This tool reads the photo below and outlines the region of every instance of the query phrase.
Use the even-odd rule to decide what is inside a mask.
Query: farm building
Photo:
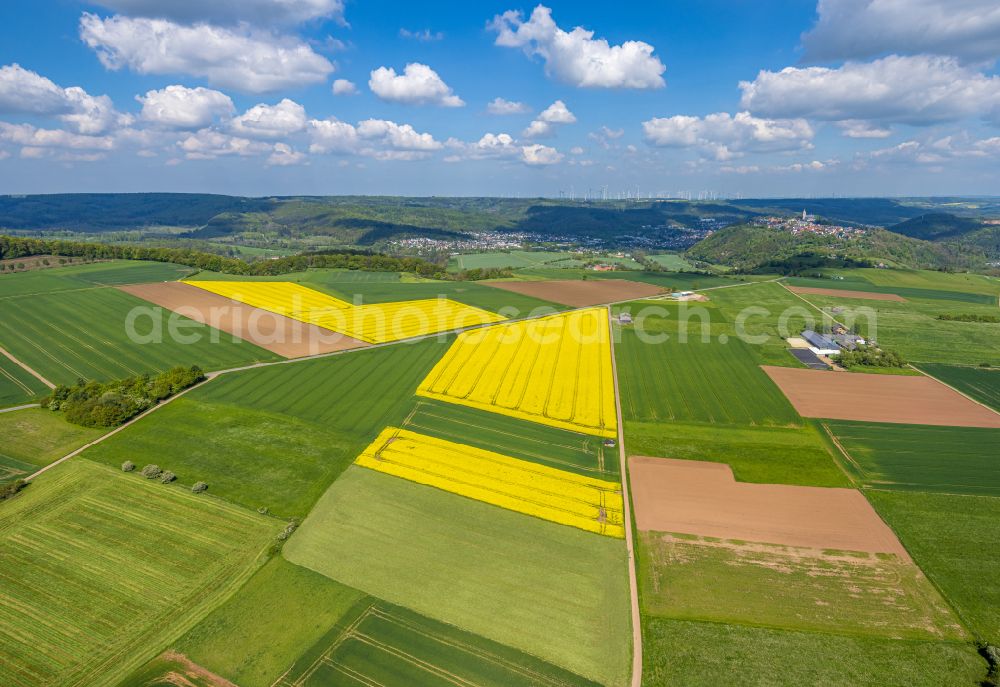
[[[633,323],[633,318],[629,313],[621,312],[618,318],[619,324],[624,325],[629,325]]]
[[[812,330],[804,330],[801,335],[810,345],[810,349],[817,355],[833,355],[840,352],[840,347],[833,339],[826,335],[818,333]]]

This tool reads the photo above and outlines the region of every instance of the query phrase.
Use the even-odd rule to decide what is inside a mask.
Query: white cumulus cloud
[[[285,98],[275,105],[259,104],[251,108],[230,122],[231,129],[236,134],[253,138],[278,139],[303,131],[306,127],[308,121],[305,110],[301,105],[289,99]]]
[[[408,63],[401,74],[397,74],[394,68],[380,67],[371,72],[368,84],[373,93],[383,100],[413,105],[431,104],[447,107],[461,107],[465,104],[440,77],[431,67],[420,63]]]
[[[389,120],[369,119],[359,122],[356,126],[331,117],[324,120],[311,120],[309,124],[310,152],[318,154],[328,154],[362,155],[382,160],[403,160],[422,159],[443,148],[443,144],[435,139],[431,134],[417,132],[410,124],[399,124]]]
[[[332,87],[332,93],[337,96],[346,95],[354,95],[358,93],[358,89],[354,82],[343,78],[334,80]]]
[[[29,124],[12,124],[0,121],[0,141],[35,149],[43,149],[54,148],[59,149],[108,151],[114,147],[114,139],[109,136],[102,136],[82,135],[59,129],[47,129],[39,128]]]
[[[289,145],[282,142],[274,144],[272,151],[267,160],[268,165],[275,166],[289,166],[299,164],[305,160],[305,154],[295,150]]]
[[[205,78],[210,84],[243,92],[257,93],[304,86],[324,81],[335,67],[299,38],[250,29],[243,25],[232,29],[204,24],[185,26],[167,20],[116,16],[105,19],[85,12],[80,22],[80,38],[96,52],[103,65],[112,70],[127,68],[141,74],[185,74]]]
[[[878,139],[887,138],[892,135],[892,130],[888,128],[876,126],[869,122],[862,120],[850,119],[837,122],[837,126],[842,130],[842,133],[845,137],[859,139]]]
[[[806,57],[811,60],[861,59],[890,53],[905,54],[925,53],[956,56],[976,60],[993,60],[1000,56],[1000,4],[993,0],[819,0],[817,8],[818,22],[802,39]]]
[[[574,124],[577,120],[574,114],[570,111],[562,100],[557,100],[536,117],[524,131],[522,135],[527,138],[536,138],[550,136],[554,134],[555,125]]]
[[[77,133],[87,135],[103,134],[116,127],[126,125],[132,120],[129,116],[116,111],[110,98],[106,95],[92,96],[80,87],[62,88],[47,78],[15,64],[0,67],[0,113],[56,116]]]
[[[332,19],[343,21],[344,0],[119,0],[97,0],[96,4],[127,15],[167,19],[187,23],[236,24],[246,22],[267,26],[274,24],[295,24],[314,19]]]
[[[208,160],[223,156],[236,156],[245,157],[265,154],[272,148],[266,144],[240,137],[230,135],[211,129],[205,129],[186,135],[178,144],[187,159],[196,160]]]
[[[202,87],[190,88],[180,85],[171,85],[159,90],[150,90],[143,96],[135,97],[142,106],[140,117],[144,122],[168,129],[200,129],[208,126],[217,118],[229,116],[234,110],[234,105],[231,99],[223,93]]]
[[[594,32],[578,26],[568,32],[555,25],[550,8],[538,4],[526,22],[519,11],[508,11],[495,17],[489,26],[498,33],[495,45],[522,49],[528,54],[542,57],[547,75],[577,87],[623,88],[646,89],[663,87],[665,83],[662,77],[665,67],[661,61],[653,55],[654,47],[642,41],[627,41],[619,45],[612,45],[604,38],[594,39]]]
[[[809,148],[815,133],[805,119],[766,119],[755,117],[746,112],[734,114],[720,113],[699,117],[682,115],[665,118],[655,118],[642,123],[646,141],[655,146],[689,148],[697,149],[723,162],[746,153],[757,153],[789,151]]]
[[[521,160],[526,164],[530,166],[545,166],[559,163],[563,159],[563,155],[555,148],[539,144],[534,144],[521,147]]]
[[[523,114],[530,111],[529,106],[522,102],[516,101],[510,101],[500,97],[495,97],[487,106],[487,110],[490,114],[499,115],[508,115]]]
[[[962,64],[954,57],[892,55],[869,63],[849,62],[838,68],[816,67],[789,67],[777,72],[762,70],[753,82],[741,81],[742,106],[756,114],[775,117],[806,117],[823,120],[867,120],[923,125],[952,121],[972,116],[981,116],[1000,123],[1000,76],[987,76]]]

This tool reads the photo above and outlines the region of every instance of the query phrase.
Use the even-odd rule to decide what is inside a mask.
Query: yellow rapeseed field
[[[463,332],[418,388],[418,395],[474,407],[561,428],[608,437],[617,436],[617,427],[609,328],[606,309],[590,308],[536,319]]]
[[[608,536],[624,538],[621,484],[584,476],[462,444],[435,438],[407,430],[389,427],[355,460],[358,465],[511,510]]]
[[[481,309],[444,298],[406,301],[356,306],[350,303],[296,283],[280,282],[187,281],[191,285],[246,304],[331,330],[370,343],[382,343],[465,327],[503,321],[504,317]]]

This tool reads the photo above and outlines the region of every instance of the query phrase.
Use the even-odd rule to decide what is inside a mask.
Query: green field
[[[916,562],[958,612],[965,624],[981,639],[995,645],[1000,642],[1000,576],[996,575],[1000,567],[1000,498],[972,496],[878,491],[870,491],[866,494],[884,520],[893,528]]]
[[[574,258],[574,254],[567,252],[553,252],[512,250],[514,251],[477,253],[456,255],[452,259],[448,269],[463,270],[491,268],[521,268],[538,266]]]
[[[580,531],[358,467],[351,467],[333,484],[283,550],[289,560],[385,600],[531,654],[593,680],[612,685],[624,684],[628,671],[631,638],[625,548],[621,540]]]
[[[667,254],[651,255],[647,257],[668,270],[679,271],[691,269],[695,267],[680,254],[672,253]]]
[[[991,295],[943,289],[900,286],[878,285],[860,277],[840,279],[789,277],[786,281],[791,286],[809,287],[842,290],[863,291],[872,293],[895,294],[907,299],[924,299],[954,301],[981,304],[996,304],[996,295]]]
[[[0,668],[5,685],[31,687],[44,685],[81,686],[113,685],[161,650],[244,582],[281,527],[281,523],[182,489],[153,482],[77,459],[38,479],[24,493],[0,507],[0,556],[4,573],[0,613]]]
[[[896,269],[891,270],[868,268],[844,271],[844,275],[850,277],[860,277],[877,285],[907,287],[981,294],[996,297],[1000,294],[1000,283],[997,279],[978,274],[964,273],[952,273],[928,270]]]
[[[681,685],[685,687],[713,687],[724,684],[736,684],[742,687],[801,687],[805,685],[820,685],[829,687],[980,687],[987,671],[987,665],[970,644],[861,637],[770,629],[758,627],[645,617],[643,625],[644,647],[644,686]]]
[[[49,390],[42,382],[5,356],[0,353],[0,408],[16,406],[30,403],[47,394]]]
[[[835,421],[823,421],[850,456],[849,466],[855,471],[859,482],[872,488],[996,496],[1000,496],[1000,471],[998,467],[997,451],[1000,446],[1000,429],[910,425]]]
[[[140,466],[151,462],[177,474],[178,483],[189,486],[198,481],[208,482],[212,494],[252,509],[266,507],[273,514],[281,517],[304,516],[329,485],[363,448],[364,443],[315,423],[280,414],[232,404],[200,401],[192,395],[176,400],[139,422],[85,452],[84,457],[115,467],[128,459]]]
[[[0,446],[0,482],[10,479],[23,477],[79,448],[102,435],[104,430],[80,427],[66,422],[61,415],[47,410],[33,408],[0,414],[0,437],[4,438]]]
[[[246,342],[237,341],[206,326],[167,312],[114,288],[101,288],[0,300],[0,345],[54,383],[73,384],[78,378],[108,380],[146,373],[160,372],[177,365],[198,365],[207,370],[226,368],[257,361],[277,360],[278,356]],[[135,320],[135,332],[141,336],[154,335],[158,326],[163,340],[146,343],[130,339],[126,329],[129,313],[140,307],[145,314]],[[171,336],[169,322],[173,317],[182,324],[181,334],[188,336],[197,333],[201,335],[198,342],[184,343]],[[219,341],[211,342],[211,332],[219,334]]]
[[[358,351],[328,358],[277,365],[226,375],[196,390],[190,397],[200,401],[235,405],[261,411],[279,413],[320,424],[328,430],[343,432],[371,440],[386,426],[399,424],[412,409],[416,388],[447,348],[448,342],[435,339]]]
[[[510,685],[523,685],[527,687],[597,687],[596,684],[529,655],[407,610],[369,598],[362,601],[284,675],[275,687],[322,687],[335,684],[354,683],[387,687],[408,687],[412,685],[475,685],[479,687],[506,687]]]
[[[540,267],[522,269],[517,272],[518,278],[559,280],[574,279],[613,279],[643,282],[675,290],[692,290],[739,283],[733,280],[712,275],[700,274],[617,270],[609,272],[596,272],[592,270],[584,269]]]
[[[0,301],[17,296],[51,293],[59,291],[86,289],[135,283],[156,282],[176,280],[192,273],[193,269],[168,263],[117,260],[11,274],[0,274]]]
[[[788,629],[920,639],[963,639],[967,636],[946,603],[915,565],[898,557],[857,552],[837,552],[655,532],[641,532],[638,562],[643,610],[649,615],[682,619],[759,625]]]
[[[550,312],[566,309],[562,305],[472,282],[423,281],[414,283],[363,282],[333,285],[331,291],[350,302],[377,303],[421,299],[431,299],[443,296],[453,300],[511,317],[524,316],[540,309]]]
[[[449,403],[420,399],[402,426],[417,432],[540,463],[590,476],[618,480],[620,469],[617,448],[605,448],[601,438],[563,430],[498,414]]]
[[[738,481],[812,486],[839,487],[851,486],[849,480],[837,466],[819,431],[810,423],[801,428],[761,427],[739,427],[699,424],[667,423],[648,423],[625,421],[626,444],[629,454],[726,463],[730,465]]]
[[[926,373],[955,388],[961,392],[995,409],[1000,412],[1000,370],[995,370],[984,368],[962,367],[951,365],[923,363],[918,367]]]
[[[635,329],[622,329],[621,343],[616,346],[623,417],[629,420],[695,422],[736,425],[781,426],[801,425],[801,419],[783,394],[757,365],[748,345],[732,338],[725,343],[694,338],[685,343],[674,337],[660,343],[644,343]]]
[[[269,687],[310,647],[321,640],[365,595],[310,570],[291,564],[278,555],[260,569],[239,592],[202,621],[176,643],[174,649],[198,664],[244,687]],[[129,684],[141,685],[139,679]]]

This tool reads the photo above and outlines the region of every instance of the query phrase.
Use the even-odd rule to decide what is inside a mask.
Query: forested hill
[[[961,217],[948,213],[927,213],[889,227],[891,231],[915,238],[930,240],[938,240],[956,237],[981,229],[983,225],[981,221],[973,218]]]
[[[839,260],[866,262],[883,262],[910,267],[934,269],[953,269],[980,268],[986,263],[986,256],[979,249],[948,243],[935,243],[912,238],[881,229],[870,230],[861,235],[846,238],[811,234],[793,234],[785,230],[745,225],[740,225],[721,230],[694,245],[686,254],[692,258],[706,262],[727,265],[745,271],[752,271],[766,266],[780,271],[781,263],[785,262],[794,271],[796,265],[809,262],[792,260],[797,256],[832,256]]]
[[[221,213],[262,211],[274,204],[268,200],[206,194],[147,193],[125,194],[87,194],[0,195],[0,228],[23,230],[63,229],[80,232],[93,232],[154,226],[200,227]]]

